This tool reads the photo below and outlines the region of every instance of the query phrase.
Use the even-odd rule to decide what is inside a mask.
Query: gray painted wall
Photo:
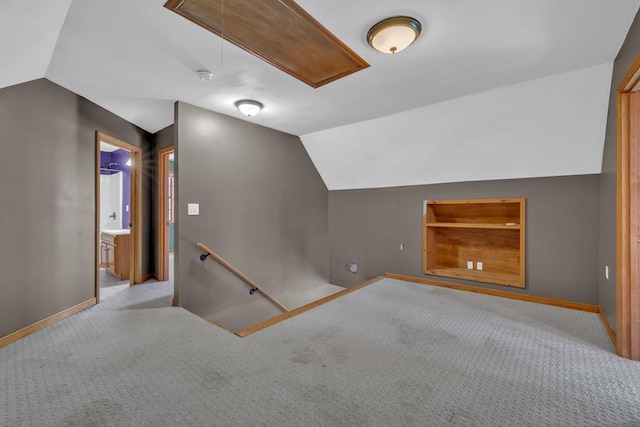
[[[99,130],[150,151],[149,135],[145,132],[83,98],[45,79],[40,79],[0,90],[0,140],[3,144],[0,159],[0,194],[4,211],[0,217],[0,233],[4,242],[0,247],[0,262],[2,297],[0,301],[0,337],[8,334],[94,297],[94,253],[96,245],[94,229],[95,198],[94,183],[95,130]],[[149,179],[143,181],[143,217],[149,216]],[[143,250],[143,275],[148,268],[149,253]],[[143,225],[143,242],[148,240],[148,224]]]
[[[298,137],[286,134],[180,102],[176,105],[176,122],[177,230],[176,274],[177,295],[183,307],[212,321],[218,321],[221,315],[233,325],[252,324],[281,312],[259,295],[250,296],[246,285],[212,260],[200,261],[196,242],[202,242],[277,297],[313,282],[323,284],[328,282],[328,192]],[[200,203],[200,216],[187,216],[187,203]]]
[[[174,125],[171,125],[157,132],[153,136],[153,143],[152,158],[150,162],[153,172],[151,178],[151,217],[150,242],[150,270],[157,273],[157,227],[156,227],[158,215],[157,209],[158,203],[158,153],[160,149],[174,145]]]
[[[616,279],[617,275],[616,268],[616,202],[617,183],[616,179],[617,171],[617,118],[616,111],[617,89],[622,79],[640,52],[640,15],[637,15],[631,27],[624,43],[614,63],[607,125],[600,187],[599,264],[599,298],[600,304],[612,327],[616,331]],[[605,266],[609,266],[609,280],[605,279],[604,272]]]
[[[597,279],[599,175],[580,176],[456,183],[379,189],[334,191],[329,192],[330,266],[332,283],[345,286],[350,286],[369,278],[389,272],[454,282],[598,305]],[[453,199],[498,198],[502,197],[525,197],[527,201],[526,277],[527,289],[522,289],[422,275],[422,200]],[[346,263],[359,263],[360,271],[356,274],[349,273]],[[399,249],[400,243],[406,244],[404,252]]]
[[[154,152],[154,157],[160,149],[166,148],[174,145],[174,125],[170,125],[154,134],[154,146],[153,144]]]

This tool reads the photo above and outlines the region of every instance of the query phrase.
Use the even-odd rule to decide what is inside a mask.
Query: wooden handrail
[[[243,280],[247,284],[258,291],[286,313],[290,311],[287,307],[245,275],[223,258],[214,252],[202,243],[199,242],[195,244],[199,249],[215,260],[239,278]]]

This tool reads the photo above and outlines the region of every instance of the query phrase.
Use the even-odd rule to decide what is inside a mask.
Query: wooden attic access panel
[[[525,288],[525,198],[509,198],[507,199],[450,200],[425,201],[423,227],[424,237],[423,260],[423,270],[425,274],[519,287]],[[483,262],[483,270],[477,270],[477,262]],[[469,261],[473,262],[473,269],[468,269],[467,265]]]
[[[370,65],[331,33],[292,0],[168,0],[164,6],[258,57],[307,84],[316,88],[368,67]]]

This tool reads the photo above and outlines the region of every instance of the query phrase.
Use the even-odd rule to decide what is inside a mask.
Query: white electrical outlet
[[[188,203],[188,208],[187,215],[191,216],[192,215],[199,215],[199,204],[197,203]]]
[[[472,270],[473,270],[474,266],[474,265],[473,261],[468,261],[467,264],[467,269]]]
[[[609,277],[609,267],[607,266],[605,266],[605,277],[608,281]]]
[[[476,264],[476,268],[478,271],[482,271],[483,269],[483,262],[477,262]]]

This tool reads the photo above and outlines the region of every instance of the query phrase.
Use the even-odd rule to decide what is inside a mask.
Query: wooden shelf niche
[[[425,274],[469,280],[525,288],[525,198],[506,198],[500,199],[457,200],[432,200],[424,202],[423,229],[423,269]],[[477,262],[483,263],[483,270],[477,270]],[[473,261],[473,269],[468,269],[466,264]]]

